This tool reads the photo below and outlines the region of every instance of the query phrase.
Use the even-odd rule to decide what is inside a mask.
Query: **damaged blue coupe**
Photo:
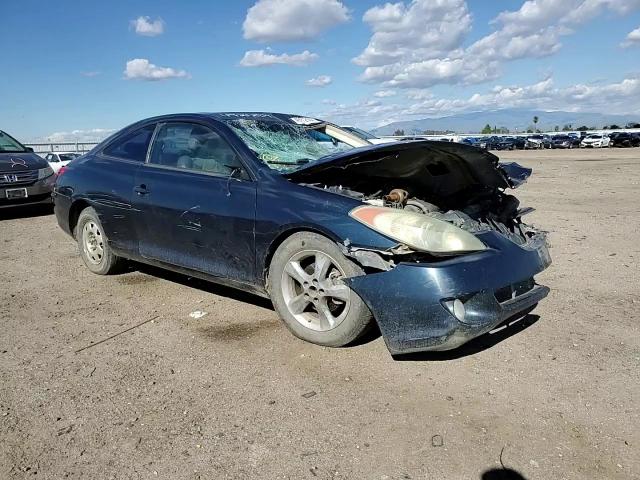
[[[115,273],[126,258],[151,264],[270,297],[278,314],[294,335],[316,344],[338,347],[350,344],[377,323],[391,354],[451,349],[531,310],[550,291],[533,278],[551,263],[544,233],[522,222],[522,215],[532,210],[520,208],[518,200],[505,192],[525,182],[531,171],[515,164],[500,164],[497,157],[475,147],[447,142],[415,141],[375,145],[335,125],[314,118],[272,113],[173,114],[148,119],[125,128],[61,170],[54,192],[55,210],[60,227],[77,240],[83,261],[92,272],[99,274]]]

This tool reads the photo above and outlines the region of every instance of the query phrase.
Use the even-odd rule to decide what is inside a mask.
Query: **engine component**
[[[400,189],[394,189],[388,194],[383,197],[385,201],[390,203],[392,208],[403,208],[406,203],[409,194],[406,190]]]
[[[407,201],[405,208],[407,210],[419,213],[423,213],[425,214],[435,212],[439,212],[440,208],[428,202],[416,198],[412,198]]]

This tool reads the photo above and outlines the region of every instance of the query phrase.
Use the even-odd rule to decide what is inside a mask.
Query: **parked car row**
[[[610,134],[597,133],[580,136],[574,133],[553,135],[537,134],[526,137],[502,136],[476,137],[466,137],[460,142],[487,150],[543,149],[603,148],[614,147],[640,147],[640,133],[614,132]]]

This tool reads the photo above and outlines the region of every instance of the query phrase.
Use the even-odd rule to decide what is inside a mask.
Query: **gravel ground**
[[[34,211],[0,213],[1,277],[0,298],[0,478],[210,479],[243,478],[270,479],[471,479],[520,478],[515,474],[502,477],[502,465],[529,479],[640,479],[640,342],[638,336],[640,226],[640,149],[582,151],[507,152],[501,156],[534,168],[534,176],[517,192],[523,204],[538,208],[528,220],[550,231],[554,264],[538,278],[553,289],[550,297],[520,323],[449,353],[415,355],[398,362],[389,355],[380,337],[346,349],[330,349],[307,344],[290,335],[265,300],[240,292],[142,266],[120,276],[98,277],[85,269],[71,240],[60,231],[52,215]],[[147,320],[126,333],[82,351],[76,351]],[[194,310],[208,313],[200,318],[189,317]]]

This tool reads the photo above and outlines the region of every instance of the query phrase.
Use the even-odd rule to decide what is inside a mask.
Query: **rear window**
[[[103,150],[103,154],[109,156],[132,161],[143,162],[146,160],[146,156],[151,137],[155,129],[155,124],[151,124],[121,137],[117,138]]]

